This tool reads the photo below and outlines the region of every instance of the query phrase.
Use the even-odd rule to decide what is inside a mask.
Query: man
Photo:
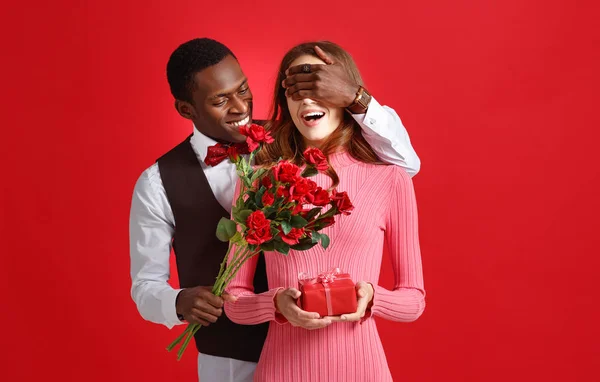
[[[223,301],[234,297],[227,295],[218,298],[210,292],[228,244],[218,241],[214,233],[220,217],[229,217],[237,177],[234,165],[227,160],[213,166],[206,166],[204,162],[208,147],[217,143],[242,142],[246,138],[239,133],[239,127],[252,122],[252,94],[245,76],[234,54],[222,44],[214,40],[203,38],[184,43],[173,52],[167,65],[167,76],[178,114],[194,123],[193,134],[142,173],[135,186],[130,215],[131,294],[143,318],[170,327],[188,322],[203,325],[194,338],[199,352],[198,371],[201,382],[224,381],[251,381],[267,331],[267,325],[247,326],[233,324],[223,313]],[[418,172],[420,164],[401,121],[393,110],[379,105],[364,88],[352,83],[338,64],[317,48],[317,52],[327,64],[290,69],[285,83],[289,97],[309,98],[337,107],[346,107],[363,128],[363,134],[382,160],[404,167],[412,176]],[[175,253],[181,289],[174,289],[168,284],[171,243]],[[255,290],[259,293],[267,289],[264,261],[261,255],[255,278]],[[318,76],[306,75],[319,72]]]

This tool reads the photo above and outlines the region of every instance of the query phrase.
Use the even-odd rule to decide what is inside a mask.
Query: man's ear
[[[192,105],[188,102],[180,100],[175,100],[174,104],[175,108],[180,115],[184,118],[191,120],[195,117],[195,111]]]

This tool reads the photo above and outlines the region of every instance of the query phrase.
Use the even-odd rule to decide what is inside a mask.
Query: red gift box
[[[304,274],[299,274],[299,288],[302,293],[300,300],[300,306],[304,311],[320,313],[321,317],[328,316],[336,316],[349,313],[355,313],[357,309],[357,297],[355,288],[355,284],[347,273],[343,273],[338,269],[333,269],[314,277],[308,277]]]

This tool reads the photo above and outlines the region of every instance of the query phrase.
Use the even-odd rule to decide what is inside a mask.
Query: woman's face
[[[308,98],[296,101],[287,96],[287,103],[293,121],[296,127],[302,135],[307,146],[320,147],[320,144],[342,123],[344,115],[344,108],[329,108],[314,101]],[[305,64],[325,64],[323,61],[316,57],[309,55],[304,55],[299,57],[290,64],[290,67]]]

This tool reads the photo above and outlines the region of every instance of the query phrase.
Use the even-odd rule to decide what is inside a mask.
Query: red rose
[[[273,186],[272,185],[271,177],[267,175],[261,179],[261,183],[265,188],[269,189]]]
[[[331,200],[334,201],[335,205],[340,213],[346,215],[350,215],[350,213],[354,208],[346,192],[339,193],[333,190]]]
[[[329,216],[331,217],[326,217],[319,220],[319,225],[323,228],[333,225],[335,222],[335,220],[333,216]]]
[[[280,186],[277,190],[277,197],[283,197],[287,200],[289,200],[290,196],[289,189],[284,186]]]
[[[262,211],[258,210],[251,213],[248,217],[246,221],[247,227],[251,230],[257,230],[270,227],[270,221],[267,219]]]
[[[248,244],[259,245],[272,239],[272,236],[270,226],[267,226],[262,228],[253,230],[249,230],[245,238]]]
[[[323,190],[320,186],[313,193],[313,199],[312,204],[316,206],[323,206],[327,205],[330,201],[330,199],[329,194],[327,190]]]
[[[275,180],[281,182],[288,182],[293,183],[298,179],[300,172],[300,168],[292,163],[285,161],[280,161],[273,170],[274,174]]]
[[[274,198],[273,194],[269,192],[265,192],[263,195],[262,200],[262,204],[265,206],[269,206],[273,204],[274,202]]]
[[[250,154],[250,151],[248,146],[247,143],[243,142],[241,143],[237,143],[233,145],[238,154],[242,155],[245,154]]]
[[[235,146],[233,145],[227,149],[227,153],[230,160],[233,162],[237,161],[239,158],[239,154]]]
[[[292,211],[292,215],[297,215],[302,213],[303,209],[303,204],[298,202]]]
[[[250,124],[252,125],[240,126],[240,133],[247,137],[246,142],[251,152],[255,150],[259,147],[260,143],[271,143],[275,140],[271,136],[269,132],[266,131],[264,127],[256,124]]]
[[[312,203],[313,199],[313,195],[310,193],[317,189],[317,186],[315,182],[309,179],[305,178],[299,178],[290,188],[290,195],[291,199],[300,202],[304,199]]]
[[[327,170],[329,167],[326,156],[317,148],[309,148],[304,151],[304,157],[307,162],[308,163],[314,166],[317,170],[322,172]]]
[[[286,235],[285,235],[280,230],[280,234],[279,234],[284,242],[290,245],[293,245],[298,244],[299,240],[304,234],[304,230],[303,228],[297,229],[299,228],[292,228],[290,232]]]

